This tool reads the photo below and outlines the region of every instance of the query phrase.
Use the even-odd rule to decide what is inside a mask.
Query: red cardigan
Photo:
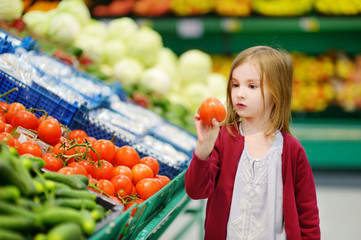
[[[206,210],[205,229],[205,239],[215,239],[217,240],[226,239],[227,231],[227,226],[233,191],[234,184],[238,163],[244,147],[244,137],[237,133],[233,126],[232,130],[236,135],[236,137],[231,136],[226,129],[226,127],[221,127],[220,132],[211,155],[207,160],[201,160],[194,154],[190,165],[185,174],[185,188],[189,197],[193,199],[203,199],[208,198]],[[315,186],[312,171],[304,149],[298,140],[290,135],[282,131],[284,141],[283,145],[282,162],[283,198],[283,211],[287,240],[310,239],[320,239],[319,217]]]

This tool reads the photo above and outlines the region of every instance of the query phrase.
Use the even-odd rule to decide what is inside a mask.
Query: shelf
[[[151,26],[162,35],[165,46],[169,47],[179,54],[191,48],[197,48],[213,54],[220,53],[235,53],[254,45],[268,45],[283,48],[289,51],[299,51],[310,54],[318,54],[323,53],[331,49],[341,49],[350,54],[361,53],[361,17],[311,17],[277,18],[258,17],[240,18],[216,17],[204,16],[206,17],[191,17],[183,18],[171,17],[149,18],[136,18],[135,20],[141,25]]]

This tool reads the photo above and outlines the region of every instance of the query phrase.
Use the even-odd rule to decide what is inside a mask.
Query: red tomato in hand
[[[93,174],[92,177],[98,180],[100,179],[104,179],[111,180],[114,176],[114,168],[112,164],[107,161],[103,160],[98,161],[100,162],[96,161],[94,164],[95,168],[94,176]]]
[[[163,186],[162,182],[159,179],[155,178],[147,178],[140,180],[136,185],[136,190],[138,194],[141,198],[146,200],[160,190]]]
[[[6,119],[7,123],[11,123],[13,117],[18,111],[22,110],[26,110],[26,108],[23,104],[16,102],[12,102],[14,103],[9,104],[7,112],[5,118],[6,116]]]
[[[129,146],[123,146],[121,147],[116,149],[115,161],[115,165],[117,166],[124,165],[130,168],[131,168],[136,164],[140,163],[140,158],[138,153],[133,147]]]
[[[56,158],[53,153],[45,153],[42,158],[45,162],[45,164],[44,168],[49,170],[52,171],[57,171],[63,167],[63,161],[62,163],[61,159]]]
[[[87,133],[84,131],[79,129],[75,129],[75,130],[70,131],[69,136],[68,135],[69,140],[75,140],[79,143],[83,143],[84,142],[84,138],[88,137]]]
[[[62,135],[62,131],[60,127],[55,121],[48,119],[46,120],[44,120],[38,127],[38,137],[45,142],[52,145],[56,144],[59,140]]]
[[[159,164],[158,160],[157,160],[154,158],[149,156],[145,156],[147,157],[144,157],[140,159],[140,163],[141,163],[145,164],[151,168],[153,172],[153,177],[154,177],[158,174],[159,170]]]
[[[215,118],[218,122],[222,122],[226,117],[226,112],[225,108],[219,99],[218,99],[214,97],[210,97],[210,98],[205,99],[202,103],[199,109],[199,112],[200,118],[204,123],[208,125],[212,125],[212,119]]]
[[[19,110],[21,111],[16,112],[13,117],[11,122],[13,127],[17,127],[20,126],[27,129],[37,130],[38,126],[38,119],[34,113],[24,110]]]
[[[132,182],[127,176],[123,175],[115,175],[111,180],[112,183],[115,189],[115,194],[119,196],[119,197],[123,197],[131,194],[133,188],[133,184]]]
[[[148,166],[142,163],[137,163],[139,164],[134,165],[132,169],[132,180],[134,184],[136,184],[141,180],[145,178],[152,178],[154,174],[153,173],[152,169]]]
[[[39,144],[36,142],[32,140],[31,140],[23,142],[19,147],[18,150],[19,155],[22,155],[27,153],[41,158],[43,154],[42,150]]]
[[[95,141],[92,145],[93,148],[98,154],[91,150],[90,152],[91,156],[94,161],[103,160],[105,160],[111,163],[112,164],[114,164],[115,150],[115,146],[111,141],[102,139]],[[98,156],[99,154],[99,158],[98,160]]]

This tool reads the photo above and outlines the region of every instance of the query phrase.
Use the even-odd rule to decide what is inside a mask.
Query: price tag
[[[226,18],[221,21],[221,27],[223,31],[229,33],[233,33],[240,32],[242,29],[242,25],[241,21],[233,18]]]
[[[177,22],[177,32],[180,37],[185,38],[193,38],[193,39],[202,37],[204,33],[204,26],[202,21],[198,19],[182,19]]]
[[[320,25],[318,19],[311,17],[300,18],[300,25],[301,29],[302,29],[307,32],[318,32],[320,28]]]

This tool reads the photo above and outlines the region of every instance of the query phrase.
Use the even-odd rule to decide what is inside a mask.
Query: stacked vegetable
[[[78,129],[70,131],[66,127],[61,125],[58,120],[46,114],[39,117],[32,111],[36,111],[38,114],[40,110],[32,109],[26,109],[24,105],[18,102],[8,103],[0,102],[0,106],[1,110],[0,115],[0,142],[4,142],[9,146],[15,148],[20,155],[25,156],[35,156],[44,159],[44,168],[53,172],[46,173],[45,176],[50,177],[55,173],[58,179],[59,175],[81,175],[86,184],[76,188],[87,188],[107,197],[112,200],[125,205],[127,210],[133,204],[142,202],[157,192],[171,180],[165,175],[159,175],[159,161],[150,156],[145,156],[141,158],[136,150],[130,146],[115,146],[112,141],[105,139],[96,139],[87,135],[85,131]]]
[[[0,239],[7,239],[81,239],[92,234],[96,231],[96,222],[102,220],[106,215],[106,211],[102,205],[96,203],[96,195],[86,190],[88,179],[81,175],[65,175],[53,172],[47,172],[43,173],[39,170],[46,164],[42,159],[36,157],[26,156],[19,156],[16,150],[0,143],[0,171],[1,175],[0,184]]]

